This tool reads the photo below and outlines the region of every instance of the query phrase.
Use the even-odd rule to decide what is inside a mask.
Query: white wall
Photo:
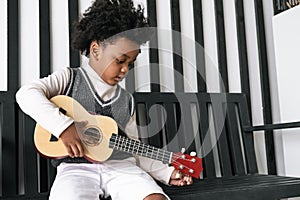
[[[40,41],[39,32],[39,6],[38,1],[34,0],[21,0],[20,3],[20,35],[19,33],[20,39],[20,74],[21,72],[20,78],[20,82],[22,85],[30,82],[34,79],[38,79],[40,71],[39,70],[40,66],[39,65],[40,61],[39,46]]]
[[[276,62],[277,78],[278,84],[279,106],[280,111],[279,115],[281,122],[300,121],[300,97],[299,93],[300,77],[300,37],[300,28],[299,24],[300,16],[300,5],[273,17],[274,39]],[[282,144],[284,148],[283,155],[284,169],[283,173],[289,176],[296,176],[300,177],[300,162],[299,158],[300,152],[300,138],[299,129],[295,129],[291,130],[285,130],[278,134],[282,136]]]

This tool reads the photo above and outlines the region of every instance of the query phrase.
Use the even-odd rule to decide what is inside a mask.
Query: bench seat
[[[176,200],[196,200],[200,199],[211,200],[258,200],[279,199],[283,198],[287,196],[291,197],[299,195],[300,183],[300,179],[292,177],[282,177],[274,175],[247,175],[245,176],[239,176],[224,178],[205,179],[199,180],[195,180],[193,185],[189,186],[181,187],[172,187],[161,185],[168,195],[169,194],[170,198]]]

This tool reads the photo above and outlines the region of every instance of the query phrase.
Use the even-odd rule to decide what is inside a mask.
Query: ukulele
[[[202,165],[202,159],[197,157],[193,154],[189,155],[181,152],[175,153],[158,148],[142,143],[142,142],[118,135],[118,125],[112,118],[100,115],[93,115],[86,111],[80,103],[70,97],[62,95],[57,95],[49,100],[56,105],[62,113],[72,118],[76,122],[85,122],[84,126],[75,124],[80,138],[84,147],[84,157],[88,160],[95,163],[103,162],[110,157],[114,149],[125,152],[149,158],[160,161],[164,163],[173,165],[175,169],[180,171],[195,178],[199,178],[200,174],[203,170]],[[38,124],[37,123],[34,133],[34,143],[37,150],[43,157],[54,159],[58,159],[68,157],[68,153],[61,139],[56,139],[53,135]]]

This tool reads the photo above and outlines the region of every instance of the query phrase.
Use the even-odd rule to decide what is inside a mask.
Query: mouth
[[[115,79],[115,81],[119,82],[123,80],[124,78],[124,76],[116,76]]]

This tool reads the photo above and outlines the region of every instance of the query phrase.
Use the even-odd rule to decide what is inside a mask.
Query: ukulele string
[[[116,141],[113,142],[118,145],[115,147],[122,149],[128,152],[130,152],[142,155],[147,155],[151,149],[150,154],[152,154],[156,152],[156,158],[166,159],[165,156],[171,156],[170,152],[148,145],[144,144],[139,141],[134,141],[136,142],[135,147],[136,147],[136,152],[134,152],[135,148],[133,148],[134,146],[131,146],[132,144],[127,145],[130,140],[131,142],[131,140],[122,136],[118,136],[118,134],[115,139],[119,140],[117,144]],[[176,155],[176,154],[172,156],[172,163],[174,163],[178,165],[182,165],[185,168],[189,170],[189,169],[193,169],[188,166],[184,165],[176,160],[179,159],[184,160],[187,162],[193,162],[189,159],[186,159],[179,155]],[[122,140],[121,142],[120,144],[120,140]],[[150,156],[148,157],[152,157],[152,158],[154,157]],[[169,154],[169,155],[166,154],[170,153]],[[125,144],[124,142],[125,140]],[[127,147],[127,151],[126,149]],[[146,153],[145,151],[146,149]]]
[[[171,152],[148,145],[143,143],[138,140],[134,140],[129,138],[123,137],[125,136],[114,135],[111,140],[112,144],[116,149],[125,151],[129,152],[143,156],[162,161],[163,162],[169,163],[169,161],[171,157]]]

